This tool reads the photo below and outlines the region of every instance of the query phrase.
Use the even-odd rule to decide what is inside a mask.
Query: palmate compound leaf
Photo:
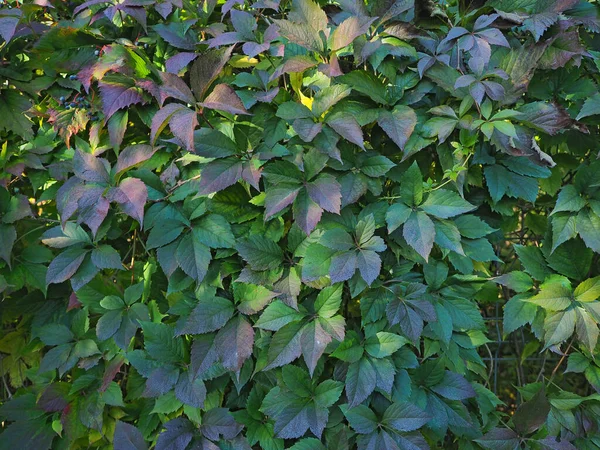
[[[301,437],[309,430],[320,439],[329,417],[329,409],[339,398],[343,389],[343,383],[331,380],[327,380],[315,386],[308,380],[308,374],[297,368],[290,369],[283,371],[284,384],[271,389],[264,399],[260,410],[275,421],[274,428],[275,435],[280,438],[289,439]]]

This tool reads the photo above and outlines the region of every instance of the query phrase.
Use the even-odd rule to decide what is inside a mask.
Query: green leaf
[[[221,329],[229,320],[233,316],[234,308],[231,301],[220,297],[203,297],[199,299],[197,304],[188,317],[177,326],[177,335],[186,334],[199,334],[211,332]]]
[[[74,248],[69,248],[60,254],[50,263],[46,277],[46,284],[59,283],[66,281],[73,276],[81,265],[88,251],[78,247],[72,247]]]
[[[600,218],[595,213],[588,209],[583,209],[577,216],[577,230],[587,247],[591,249],[596,253],[600,253]]]
[[[453,217],[471,211],[477,207],[466,201],[456,193],[448,190],[441,189],[430,192],[425,202],[421,205],[421,209],[427,213],[436,217],[444,219]]]
[[[378,332],[376,335],[369,338],[365,341],[365,351],[375,358],[384,358],[392,355],[405,344],[409,341],[408,340],[396,334],[387,332]]]
[[[514,248],[525,271],[532,275],[536,280],[543,281],[549,275],[553,274],[553,272],[548,266],[540,249],[536,247],[517,245],[515,245]]]
[[[234,283],[233,288],[234,297],[238,305],[238,310],[244,314],[255,314],[262,310],[270,301],[279,294],[270,291],[264,287],[252,284],[242,283]]]
[[[502,285],[507,287],[512,290],[518,293],[525,292],[529,290],[533,287],[533,282],[531,278],[526,273],[519,271],[513,271],[506,274],[496,277],[490,279],[495,282]]]
[[[572,289],[569,280],[564,277],[558,276],[554,276],[549,279],[540,286],[540,292],[527,300],[549,311],[558,311],[566,309],[571,305],[573,298]]]
[[[182,339],[174,337],[174,330],[171,326],[162,323],[142,322],[141,324],[144,335],[144,345],[148,354],[158,361],[165,363],[176,363],[184,359],[185,353]]]
[[[551,252],[554,252],[555,249],[563,243],[573,238],[577,235],[576,226],[576,220],[575,216],[561,214],[553,217],[552,222],[552,247]]]
[[[400,185],[400,197],[408,206],[418,205],[422,202],[423,192],[423,181],[421,172],[416,162],[415,161],[404,173]]]
[[[320,317],[327,318],[333,317],[339,310],[342,300],[343,284],[339,283],[332,286],[327,287],[320,291],[315,302],[315,306],[314,307],[316,312]]]
[[[376,386],[377,378],[377,374],[373,365],[369,359],[363,356],[359,361],[353,363],[349,366],[346,378],[345,388],[350,408],[353,408],[361,403],[372,393]]]
[[[577,116],[577,120],[593,115],[600,114],[600,93],[597,93],[592,96],[586,99],[583,105],[581,110]]]
[[[600,277],[595,277],[586,280],[580,283],[575,289],[573,294],[576,300],[580,302],[591,302],[598,299],[600,296]]]
[[[102,269],[116,269],[121,270],[122,268],[121,258],[118,252],[112,247],[108,245],[102,245],[92,250],[91,257],[92,262],[97,268]]]
[[[280,301],[281,300],[276,300],[268,305],[255,324],[256,327],[267,330],[276,331],[289,323],[301,320],[303,316],[303,314]]]
[[[7,131],[11,131],[19,135],[26,140],[31,140],[34,138],[32,128],[33,124],[24,113],[31,108],[31,103],[25,96],[20,94],[16,89],[4,89],[0,91],[0,116],[3,118],[0,127]]]
[[[596,322],[586,310],[578,306],[575,311],[577,315],[576,322],[576,329],[577,337],[590,352],[593,353],[595,349],[600,331]]]
[[[204,217],[194,224],[193,229],[199,241],[211,248],[234,248],[236,241],[231,229],[231,226],[223,216],[215,214],[211,214]]]
[[[288,364],[298,358],[301,353],[301,332],[303,324],[298,322],[291,322],[279,329],[272,337],[268,352],[267,365],[263,370],[268,370]]]
[[[503,333],[506,335],[527,324],[532,324],[537,312],[537,306],[527,301],[527,297],[523,295],[516,295],[509,300],[504,306],[503,325]]]
[[[351,426],[357,433],[364,434],[369,434],[374,432],[377,428],[379,422],[377,417],[371,409],[364,405],[359,405],[353,408],[350,408],[346,405],[341,405],[340,408]]]
[[[180,240],[175,255],[177,263],[184,272],[198,283],[202,282],[207,272],[211,257],[210,249],[203,243],[198,230],[192,230],[192,232],[187,234]]]
[[[381,421],[382,425],[396,432],[408,432],[416,430],[427,424],[431,420],[431,416],[412,404],[405,402],[394,402],[386,410]]]
[[[558,212],[565,211],[576,212],[582,209],[586,205],[586,201],[576,189],[574,185],[567,185],[562,188],[558,195],[555,207],[554,208],[550,215],[552,215]]]
[[[281,264],[283,257],[283,253],[280,247],[273,241],[264,237],[252,234],[249,238],[239,241],[236,247],[243,259],[255,270],[269,270],[277,268]]]
[[[559,311],[548,315],[544,322],[544,331],[545,349],[553,345],[560,344],[567,340],[573,333],[575,329],[576,317],[576,313],[575,309],[570,309],[563,311]]]
[[[412,211],[412,209],[403,203],[396,203],[391,205],[386,213],[386,222],[388,226],[388,232],[390,234],[402,225],[407,221]]]

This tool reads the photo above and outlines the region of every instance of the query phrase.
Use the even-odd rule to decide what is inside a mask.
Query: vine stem
[[[570,341],[565,351],[556,365],[552,371],[548,383],[552,383],[552,382],[564,360],[568,355],[568,353],[571,348],[574,341],[574,336]]]

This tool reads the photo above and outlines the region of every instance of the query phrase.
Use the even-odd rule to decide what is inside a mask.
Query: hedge
[[[600,4],[584,0],[324,0],[89,0],[3,0],[0,19],[0,449],[237,450],[600,449],[600,363],[597,359],[600,313],[600,91]]]

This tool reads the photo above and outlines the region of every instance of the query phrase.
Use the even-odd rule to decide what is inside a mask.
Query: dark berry
[[[71,109],[71,107],[68,103],[65,108],[65,109],[69,110],[67,109]]]
[[[71,107],[75,108],[77,105],[77,103],[75,102],[71,102],[70,105]]]
[[[66,102],[65,101],[65,97],[63,96],[62,96],[59,98],[59,102],[62,103]]]
[[[144,43],[144,49],[147,49],[148,48],[148,44],[146,43]]]
[[[101,51],[97,50],[94,52],[95,56],[99,56],[100,52]]]
[[[77,79],[76,75],[70,75],[69,78],[71,80],[75,80]]]

